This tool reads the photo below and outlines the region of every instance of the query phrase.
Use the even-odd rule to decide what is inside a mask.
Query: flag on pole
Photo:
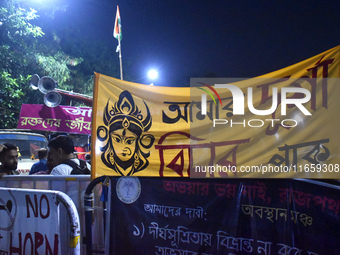
[[[119,42],[119,46],[118,44],[116,52],[118,52],[120,48],[120,42],[122,38],[121,23],[121,21],[119,9],[118,5],[117,4],[117,8],[115,21],[113,35]]]

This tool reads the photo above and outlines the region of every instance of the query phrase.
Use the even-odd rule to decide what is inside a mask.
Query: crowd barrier
[[[68,195],[72,200],[79,213],[80,231],[80,254],[178,254],[221,254],[237,252],[235,254],[279,254],[284,250],[292,253],[297,252],[304,254],[321,254],[319,248],[321,244],[313,233],[327,239],[327,244],[334,250],[327,250],[327,254],[340,254],[340,244],[334,246],[335,240],[340,234],[340,193],[339,182],[333,181],[336,185],[318,181],[290,179],[282,180],[262,179],[207,179],[135,177],[111,177],[103,176],[91,181],[90,176],[5,176],[0,179],[0,187],[60,191]],[[68,223],[69,213],[65,208],[60,208],[60,234],[72,229],[72,223]],[[61,243],[68,243],[67,236],[61,235]],[[61,247],[61,254],[68,254],[65,247]],[[35,204],[31,198],[29,205],[33,208]],[[38,209],[32,209],[32,213],[38,213]],[[44,210],[40,214],[45,215]]]
[[[1,235],[0,250],[0,254],[33,254],[71,254],[80,255],[80,224],[77,210],[72,200],[65,193],[58,191],[53,191],[26,189],[6,188],[0,188],[0,213],[1,217],[0,228],[0,237]],[[60,218],[61,204],[66,211],[67,217],[68,228],[61,230],[63,220]]]
[[[104,211],[103,202],[101,202],[102,188],[99,181],[97,185],[93,186],[91,190],[92,193],[87,196],[90,197],[91,203],[86,206],[84,204],[84,194],[91,181],[91,177],[86,175],[64,176],[36,175],[28,176],[3,176],[0,180],[0,187],[19,189],[30,189],[60,191],[69,196],[73,202],[78,212],[79,216],[81,236],[80,237],[80,254],[86,254],[86,241],[85,224],[90,224],[92,233],[91,238],[91,246],[93,250],[103,250],[104,244],[104,226],[103,216]],[[69,226],[67,221],[68,217],[68,212],[63,209],[60,210],[61,218],[61,234],[68,230]],[[85,213],[86,211],[90,213],[91,217],[88,223],[85,222]]]

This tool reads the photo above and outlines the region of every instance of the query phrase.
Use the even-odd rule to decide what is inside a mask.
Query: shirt
[[[52,169],[51,175],[71,175],[71,173],[73,169],[71,166],[62,163],[58,165]],[[80,163],[79,159],[70,159],[73,161],[79,165],[80,165]],[[87,166],[88,169],[91,170],[91,165],[86,162]]]
[[[43,171],[44,171],[48,170],[47,165],[47,159],[41,159],[40,161],[35,163],[35,164],[32,165],[29,175],[31,175],[38,172]]]
[[[16,170],[11,170],[10,174],[8,175],[20,175],[20,172]],[[0,172],[0,178],[5,175],[7,176],[8,174],[1,171]],[[1,165],[0,167],[1,169]]]

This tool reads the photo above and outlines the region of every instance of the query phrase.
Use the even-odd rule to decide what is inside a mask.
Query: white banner
[[[59,230],[58,205],[55,192],[22,189],[14,190],[12,189],[0,188],[0,254],[54,254],[60,254],[60,235]]]

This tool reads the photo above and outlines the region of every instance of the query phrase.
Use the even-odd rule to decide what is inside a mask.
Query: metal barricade
[[[91,194],[92,200],[91,208],[84,206],[84,194],[91,181],[91,177],[87,175],[58,176],[44,175],[36,175],[22,176],[18,176],[3,176],[0,180],[0,187],[47,190],[60,191],[64,193],[70,197],[78,211],[79,216],[81,236],[80,241],[81,245],[80,250],[80,254],[86,254],[86,249],[87,237],[85,231],[85,224],[92,224],[92,229],[91,242],[93,250],[102,250],[104,246],[104,241],[103,218],[104,209],[100,200],[102,192],[102,185],[96,185],[93,189]],[[85,214],[86,210],[90,210],[92,216],[89,223],[85,223]],[[64,232],[68,226],[66,223],[61,226]],[[60,213],[64,215],[68,213],[62,209]],[[61,218],[67,218],[66,216]]]
[[[0,231],[1,240],[0,245],[0,254],[10,254],[14,253],[23,254],[34,254],[51,252],[54,254],[80,254],[80,225],[78,212],[71,198],[64,193],[59,191],[51,191],[32,189],[4,188],[0,188],[0,212],[1,216]],[[66,232],[61,227],[62,222],[60,211],[60,205],[63,205],[67,215],[68,221],[68,228]]]
[[[85,192],[84,198],[85,212],[85,221],[86,243],[86,255],[97,254],[101,254],[105,253],[104,250],[104,245],[100,247],[94,246],[93,241],[94,237],[95,237],[94,233],[100,232],[105,234],[106,218],[106,213],[107,191],[107,187],[110,179],[106,179],[106,176],[102,176],[93,180],[88,186]],[[96,230],[93,223],[93,214],[96,208],[94,201],[94,191],[100,182],[103,188],[102,193],[102,197],[101,199],[103,203],[102,210],[103,208],[103,227],[101,230],[99,229]],[[101,240],[105,240],[105,237]]]

